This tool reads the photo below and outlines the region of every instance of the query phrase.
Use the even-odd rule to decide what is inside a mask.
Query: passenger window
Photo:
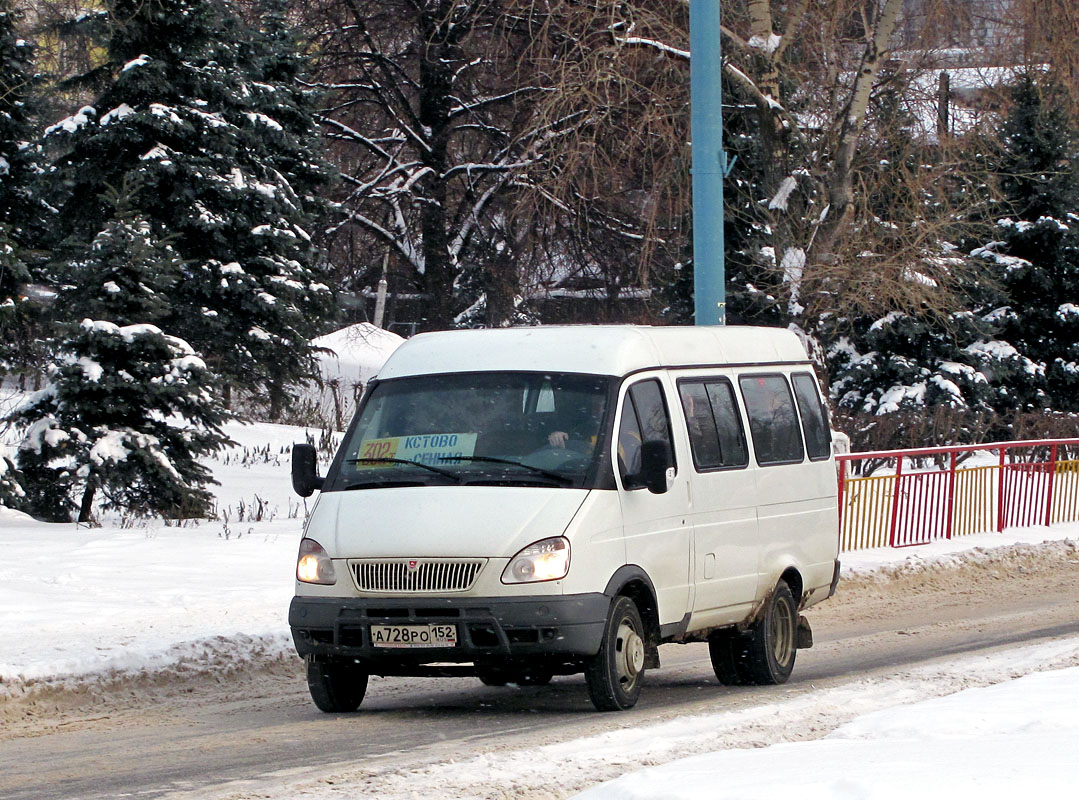
[[[670,440],[669,415],[660,384],[655,380],[646,380],[633,385],[625,396],[618,436],[618,465],[623,484],[628,489],[640,488],[644,485],[639,476],[641,469],[641,445],[642,441],[659,440],[666,442],[670,456],[669,466],[675,466],[673,447]]]
[[[815,379],[810,374],[797,374],[792,376],[792,382],[801,418],[808,453],[811,460],[827,459],[830,454],[831,436]]]
[[[695,466],[700,470],[747,466],[748,461],[746,443],[731,384],[725,380],[706,381],[686,381],[679,384],[680,397],[685,414]]]
[[[749,421],[757,462],[760,466],[801,462],[804,456],[804,449],[790,389],[785,378],[780,375],[754,375],[740,377],[739,382]]]
[[[732,386],[727,380],[709,383],[707,387],[708,395],[717,427],[722,457],[722,467],[743,467],[748,465],[748,450],[741,418],[737,406]]]
[[[715,422],[704,383],[693,382],[679,384],[679,392],[688,430],[693,460],[698,470],[718,468],[722,463],[720,444]]]

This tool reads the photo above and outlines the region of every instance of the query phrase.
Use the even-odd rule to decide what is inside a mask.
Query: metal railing
[[[846,551],[885,546],[904,547],[981,532],[1002,531],[1007,527],[1041,525],[1079,521],[1079,439],[1058,439],[845,454],[836,457],[839,473],[840,523],[840,549]],[[920,466],[932,461],[932,467]]]

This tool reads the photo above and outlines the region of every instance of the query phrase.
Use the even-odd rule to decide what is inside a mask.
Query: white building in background
[[[971,66],[1003,62],[1014,63],[1022,45],[1024,28],[1020,0],[943,0],[947,3],[945,12],[940,12],[941,0],[904,0],[902,15],[898,30],[902,49],[939,49],[942,61],[954,66]]]

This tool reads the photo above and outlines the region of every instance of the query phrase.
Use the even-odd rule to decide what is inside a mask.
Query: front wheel
[[[331,660],[315,660],[309,656],[306,660],[307,680],[310,694],[315,705],[322,711],[329,713],[352,712],[358,708],[364,698],[368,684],[369,676],[367,672],[354,663]]]
[[[793,596],[786,582],[780,579],[766,604],[763,616],[746,631],[745,650],[743,661],[747,678],[753,683],[760,685],[783,684],[789,679],[794,666],[797,649],[797,610]]]
[[[595,707],[602,711],[627,710],[635,705],[639,696],[644,673],[645,653],[644,627],[638,610],[632,599],[623,596],[616,599],[611,609],[605,628],[599,652],[588,661],[585,670],[585,676],[590,698]]]

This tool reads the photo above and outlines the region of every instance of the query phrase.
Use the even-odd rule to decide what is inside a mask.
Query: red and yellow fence
[[[885,546],[902,547],[981,532],[1002,531],[1007,527],[1041,525],[1079,521],[1079,438],[848,454],[838,456],[840,504],[840,549],[846,551]],[[935,468],[916,468],[911,465],[932,461]],[[867,474],[874,466],[888,474]],[[961,460],[971,460],[972,466],[960,467]]]

